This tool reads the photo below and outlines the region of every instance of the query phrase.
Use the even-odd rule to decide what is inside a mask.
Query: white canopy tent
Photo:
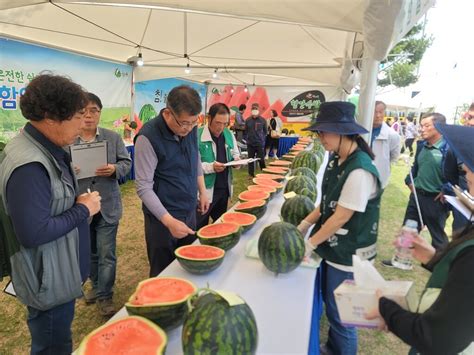
[[[127,64],[131,57],[142,55],[145,65],[135,69],[136,80],[147,80],[172,77],[180,77],[196,81],[226,84],[313,86],[325,86],[338,87],[348,93],[361,79],[360,120],[367,128],[371,126],[372,112],[379,61],[385,57],[392,45],[404,35],[433,4],[434,0],[241,0],[152,0],[144,1],[96,0],[84,1],[0,0],[0,35],[11,38]],[[184,70],[189,63],[191,73],[185,75]],[[217,79],[211,75],[216,72]],[[362,77],[359,70],[363,67]]]

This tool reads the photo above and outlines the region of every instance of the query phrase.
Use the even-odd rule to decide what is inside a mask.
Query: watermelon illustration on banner
[[[211,107],[213,104],[221,102],[221,95],[218,88],[214,88],[213,87],[212,92],[209,96],[208,101],[208,106],[206,107]]]
[[[284,104],[282,100],[278,99],[261,115],[266,119],[270,119],[271,117],[271,110],[275,110],[280,118],[281,118],[284,123],[286,121],[286,117],[282,116],[281,112],[284,106]]]
[[[234,111],[237,112],[240,105],[242,104],[246,104],[250,96],[248,90],[244,90],[247,89],[243,86],[237,86],[231,99],[228,104],[229,108]]]
[[[251,105],[255,103],[259,103],[259,108],[260,114],[264,113],[269,107],[270,105],[268,95],[265,88],[261,87],[256,87],[250,98],[247,103],[247,107],[244,113],[244,117],[247,118],[251,116]]]

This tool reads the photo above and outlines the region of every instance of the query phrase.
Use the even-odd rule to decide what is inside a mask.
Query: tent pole
[[[136,69],[133,65],[132,67],[131,86],[131,98],[130,117],[130,122],[135,121],[134,111],[135,101],[135,69]]]
[[[358,122],[370,132],[365,138],[370,143],[372,129],[375,101],[375,97],[377,85],[377,78],[379,66],[379,61],[371,58],[364,58],[362,66],[361,89],[359,100],[359,113]]]

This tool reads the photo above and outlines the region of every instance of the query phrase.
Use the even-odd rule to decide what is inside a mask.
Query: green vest
[[[206,125],[198,129],[198,134],[199,150],[201,157],[201,162],[211,163],[215,161],[216,157],[213,149],[212,148],[214,143],[211,138],[211,141],[202,141],[201,138],[205,127],[208,129]],[[232,152],[233,148],[234,150],[234,145],[232,133],[229,129],[225,128],[223,132],[224,137],[225,141],[226,149],[227,162],[233,161]],[[204,175],[206,189],[208,189],[214,186],[216,178],[216,173],[213,173]],[[229,175],[232,180],[232,169],[229,169]]]
[[[367,154],[359,149],[349,156],[339,167],[338,165],[338,158],[334,157],[329,161],[325,172],[322,184],[321,216],[316,225],[313,232],[319,230],[324,223],[332,216],[335,210],[342,190],[346,180],[350,173],[356,169],[363,169],[374,175],[377,179],[377,183],[379,191],[376,197],[368,201],[365,212],[355,212],[351,218],[345,225],[341,227],[340,231],[347,231],[347,233],[341,234],[336,233],[317,247],[316,253],[326,260],[334,263],[348,266],[352,266],[352,255],[356,253],[362,260],[375,258],[376,254],[376,244],[378,229],[380,202],[382,191],[378,172],[373,162]]]

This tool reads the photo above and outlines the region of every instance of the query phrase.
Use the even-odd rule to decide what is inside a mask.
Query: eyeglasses
[[[92,116],[93,115],[97,114],[101,112],[102,111],[96,108],[87,108],[84,110],[84,114],[85,113],[89,112]]]
[[[173,111],[169,108],[168,109],[176,122],[180,127],[184,127],[191,128],[197,125],[198,121],[197,118],[195,121],[191,122],[180,122],[176,117],[176,116]]]

